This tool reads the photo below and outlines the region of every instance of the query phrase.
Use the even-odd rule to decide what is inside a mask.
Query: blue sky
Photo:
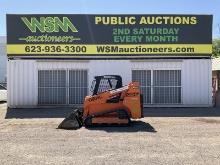
[[[65,14],[102,14],[213,14],[214,18],[213,25],[213,38],[220,37],[220,0],[107,0],[46,0],[0,0],[0,35],[6,35],[6,13],[11,14],[29,14],[33,13],[38,14],[42,13]]]

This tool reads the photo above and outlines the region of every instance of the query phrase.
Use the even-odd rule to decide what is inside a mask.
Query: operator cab
[[[108,90],[112,90],[117,89],[122,87],[122,80],[121,76],[117,75],[105,75],[101,76],[95,76],[95,80],[93,80],[90,91],[92,92],[92,95],[96,95],[103,92]]]

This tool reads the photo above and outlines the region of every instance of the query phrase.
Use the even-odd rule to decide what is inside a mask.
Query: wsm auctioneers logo
[[[26,17],[21,17],[21,19],[25,24],[31,32],[36,33],[37,29],[41,32],[43,33],[45,32],[49,33],[56,32],[60,32],[61,29],[64,32],[68,32],[69,30],[69,29],[73,32],[78,32],[78,30],[76,28],[69,19],[68,17],[63,17],[62,20],[58,17],[40,17],[39,20],[35,17],[31,17],[28,21],[28,18]]]

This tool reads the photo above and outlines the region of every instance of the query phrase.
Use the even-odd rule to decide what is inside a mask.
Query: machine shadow
[[[53,108],[49,107],[50,108],[15,108],[17,109],[12,108],[8,108],[5,117],[5,119],[19,118],[20,119],[37,118],[64,118],[68,116],[73,110],[75,108],[71,107],[57,107]]]
[[[154,129],[154,127],[148,123],[146,123],[142,121],[133,121],[132,120],[131,125],[127,126],[109,125],[100,125],[89,127],[86,129],[93,130],[99,130],[109,132],[150,132],[154,133],[158,132]]]
[[[207,108],[145,108],[144,111],[144,117],[220,117],[220,107],[211,107]]]
[[[144,117],[220,117],[220,107],[216,107],[212,108],[145,108],[144,111]],[[5,119],[19,118],[19,119],[38,118],[64,118],[68,116],[76,107],[46,107],[48,108],[42,107],[44,108],[8,108],[5,117]],[[137,123],[133,125],[138,125],[138,123]]]

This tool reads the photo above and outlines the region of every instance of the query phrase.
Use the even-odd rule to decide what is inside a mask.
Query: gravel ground
[[[140,122],[136,122],[130,127],[98,127],[91,129],[82,128],[76,131],[55,129],[63,118],[27,118],[21,119],[11,118],[5,119],[6,113],[6,104],[0,104],[0,165],[17,165],[26,164],[30,165],[51,164],[63,165],[64,164],[96,164],[100,165],[107,164],[162,164],[172,164],[176,165],[181,164],[194,164],[215,165],[220,164],[220,117],[145,117]]]

